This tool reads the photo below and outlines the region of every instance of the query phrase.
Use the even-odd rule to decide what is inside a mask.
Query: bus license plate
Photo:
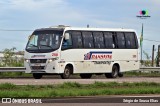
[[[34,66],[38,66],[37,67],[41,66],[41,64],[34,64]]]

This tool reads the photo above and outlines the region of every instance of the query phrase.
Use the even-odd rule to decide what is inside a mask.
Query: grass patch
[[[65,82],[65,83],[57,85],[16,85],[8,83],[0,84],[0,97],[67,97],[84,96],[88,96],[107,95],[118,95],[137,94],[160,94],[160,83],[151,83],[147,82],[135,83],[128,83],[126,82],[122,83],[112,82],[106,83],[100,82],[96,82],[92,84],[80,84],[76,82],[73,83],[69,82]]]
[[[0,90],[7,90],[16,89],[18,87],[16,85],[9,83],[2,83],[4,84],[0,84]]]
[[[59,85],[58,87],[61,88],[80,88],[82,85],[76,82],[64,82],[64,83]]]
[[[137,76],[150,77],[159,77],[160,76],[160,72],[153,72],[151,71],[147,72],[139,71],[141,72],[135,71],[131,71],[129,72],[125,72],[124,75],[126,76],[130,76],[128,77],[133,76]]]
[[[9,78],[7,77],[11,78],[24,77],[32,77],[32,74],[28,74],[23,72],[0,72],[0,78]]]

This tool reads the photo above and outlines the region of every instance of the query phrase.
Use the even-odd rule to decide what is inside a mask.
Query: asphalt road
[[[20,78],[16,79],[14,78],[0,79],[0,83],[12,83],[18,85],[39,85],[54,84],[61,84],[65,82],[77,82],[81,84],[90,84],[96,82],[94,81],[109,82],[120,82],[118,83],[127,82],[131,82],[129,83],[136,82],[153,82],[160,83],[160,78],[158,77],[122,77],[124,78],[108,79],[104,78],[106,79],[101,78],[103,79],[92,78],[94,79],[68,79],[52,78],[44,78],[40,79],[28,78]]]

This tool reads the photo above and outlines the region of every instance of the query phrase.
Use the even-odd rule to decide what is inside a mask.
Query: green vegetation
[[[18,55],[22,55],[24,53],[18,53],[17,51],[17,55],[15,51],[17,49],[14,47],[10,49],[7,49],[7,48],[2,51],[4,52],[2,52],[4,56],[1,62],[0,63],[0,67],[23,67],[24,65],[24,58],[20,57],[18,57]]]
[[[0,78],[17,78],[21,77],[19,78],[26,77],[32,77],[32,74],[27,74],[23,72],[0,72]]]
[[[137,76],[146,77],[160,77],[160,72],[150,72],[152,71],[147,72],[143,72],[133,71],[129,71],[131,72],[126,72],[125,71],[124,76],[131,77]]]
[[[136,83],[131,83],[123,82],[125,83],[109,82],[111,83],[96,82],[93,84],[81,84],[74,82],[75,83],[66,82],[66,83],[55,85],[16,85],[7,83],[1,84],[0,85],[0,97],[67,97],[84,96],[88,96],[107,95],[118,95],[137,94],[160,94],[160,83],[150,83],[146,82]]]

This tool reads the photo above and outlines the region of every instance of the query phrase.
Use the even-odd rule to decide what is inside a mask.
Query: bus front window
[[[39,33],[35,34],[31,35],[31,36],[26,47],[26,50],[29,52],[33,52],[38,53],[36,52],[44,53],[53,51],[59,48],[60,43],[62,34],[56,33],[48,33],[50,34],[46,33]]]

